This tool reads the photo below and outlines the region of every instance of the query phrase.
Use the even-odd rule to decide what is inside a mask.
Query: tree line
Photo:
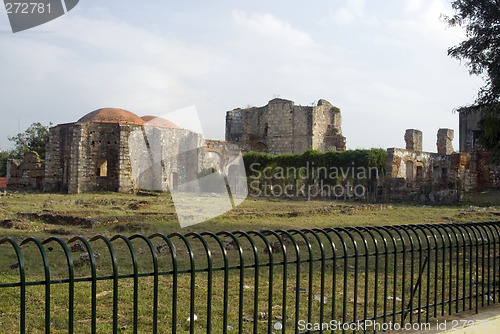
[[[7,159],[22,159],[25,152],[34,151],[38,153],[42,161],[45,159],[46,145],[49,139],[49,129],[50,125],[46,126],[39,122],[35,122],[28,127],[25,131],[14,136],[9,136],[8,140],[14,143],[14,147],[12,149],[4,151],[0,151],[0,177],[5,177],[6,172]]]

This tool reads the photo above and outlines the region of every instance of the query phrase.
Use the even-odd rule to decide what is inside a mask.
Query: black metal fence
[[[55,236],[43,241],[29,237],[19,242],[12,238],[0,239],[0,296],[3,304],[0,308],[0,323],[8,332],[33,333],[262,333],[352,332],[355,328],[360,332],[383,331],[390,324],[396,330],[442,315],[479,308],[498,301],[500,276],[500,222],[487,223],[405,225],[397,226],[235,232],[140,235],[107,237],[100,235],[89,239],[74,237],[67,241]]]

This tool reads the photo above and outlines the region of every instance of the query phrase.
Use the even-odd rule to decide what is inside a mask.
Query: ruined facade
[[[241,154],[237,146],[221,141],[205,141],[202,135],[179,127],[169,121],[159,117],[151,116],[140,117],[126,110],[111,108],[103,108],[89,113],[76,122],[54,126],[50,130],[45,164],[41,166],[39,156],[33,152],[27,152],[23,161],[9,160],[7,172],[9,186],[22,186],[34,188],[42,188],[46,191],[59,191],[74,193],[100,191],[129,192],[141,189],[164,191],[168,189],[175,190],[191,190],[201,170],[205,168],[213,168],[221,173],[227,173],[233,160]]]
[[[143,119],[132,113],[122,109],[104,108],[87,114],[75,123],[58,125],[51,128],[47,150],[44,191],[65,191],[72,193],[98,191],[109,191],[128,192],[141,188],[156,190],[162,190],[168,186],[179,183],[178,175],[196,174],[198,165],[190,171],[179,170],[177,158],[181,146],[197,148],[202,141],[201,136],[187,130],[181,129],[166,120],[151,122],[149,115]],[[172,156],[167,164],[160,164],[167,156]],[[189,153],[197,155],[197,150]]]
[[[488,187],[495,188],[500,187],[500,169],[487,163],[487,154],[479,151],[469,152],[454,152],[452,142],[454,135],[454,131],[450,129],[439,129],[437,135],[437,153],[426,152],[422,151],[422,134],[419,130],[408,129],[405,134],[406,148],[389,148],[386,169],[385,188],[389,198],[395,200],[413,200],[423,202],[455,202],[461,200],[462,192],[477,188]]]
[[[23,160],[14,159],[10,159],[7,161],[6,178],[6,185],[9,187],[20,187],[41,188],[44,181],[44,168],[40,161],[38,153],[34,152],[26,152]]]
[[[345,150],[345,138],[342,134],[340,110],[324,100],[319,100],[317,106],[296,106],[292,100],[273,99],[264,107],[232,110],[226,113],[226,141],[204,140],[201,135],[179,127],[165,119],[153,116],[140,117],[126,110],[110,108],[99,109],[86,115],[76,122],[58,125],[50,129],[49,142],[46,149],[46,160],[43,165],[35,152],[27,152],[23,160],[9,160],[7,167],[7,186],[42,188],[46,191],[62,191],[70,193],[101,191],[132,192],[139,189],[158,190],[192,190],[186,187],[196,186],[196,180],[204,169],[213,169],[224,175],[228,183],[239,167],[234,162],[244,151],[255,151],[276,154],[290,153],[299,154],[311,148],[320,151]],[[489,153],[481,149],[476,142],[479,131],[477,123],[483,116],[482,109],[474,107],[460,110],[460,152],[455,152],[452,145],[454,131],[450,129],[439,129],[436,141],[437,153],[422,151],[423,134],[419,130],[409,129],[404,133],[406,148],[389,148],[385,176],[377,185],[390,200],[394,199],[442,202],[459,200],[462,192],[476,188],[500,188],[500,167],[488,164]],[[237,183],[228,185],[234,189],[239,188]],[[237,170],[241,176],[245,171]]]
[[[476,106],[477,107],[462,108],[458,110],[459,116],[459,146],[460,152],[473,152],[477,148],[477,139],[481,131],[478,125],[479,121],[483,118],[484,114],[483,108]]]
[[[225,166],[231,166],[232,160],[239,156],[241,152],[238,145],[224,141],[214,140],[206,140],[206,150],[204,160],[204,168],[213,168],[222,174],[228,172],[224,170]]]
[[[339,109],[333,106],[327,100],[319,100],[317,106],[296,106],[293,101],[276,98],[270,101],[266,106],[243,109],[238,108],[226,113],[226,141],[238,144],[244,152],[253,151],[274,154],[299,154],[309,149],[313,149],[324,152],[330,150],[346,150],[346,138],[342,136],[341,125],[342,118]]]

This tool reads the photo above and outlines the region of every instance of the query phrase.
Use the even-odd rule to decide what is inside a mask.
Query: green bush
[[[331,151],[323,153],[313,150],[309,150],[301,154],[292,154],[272,155],[264,153],[250,152],[243,155],[246,170],[248,176],[258,174],[255,170],[261,172],[267,167],[280,167],[285,169],[290,168],[307,168],[317,171],[324,167],[328,169],[334,167],[345,171],[349,168],[368,168],[373,167],[377,169],[379,178],[384,176],[387,157],[387,152],[383,149],[360,149],[344,151]],[[310,175],[313,179],[322,178],[322,175]],[[370,178],[375,178],[375,175],[371,175]]]

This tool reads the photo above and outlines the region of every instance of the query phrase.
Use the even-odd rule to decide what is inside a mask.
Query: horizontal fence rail
[[[407,328],[411,324],[429,323],[429,319],[466,310],[474,310],[499,301],[500,222],[482,223],[402,225],[398,226],[219,232],[157,234],[107,237],[100,235],[91,238],[75,237],[68,240],[52,237],[42,241],[34,238],[0,240],[0,295],[2,302],[0,316],[1,326],[9,332],[34,333],[305,333],[375,332],[385,330],[384,325],[393,324],[390,329]]]

